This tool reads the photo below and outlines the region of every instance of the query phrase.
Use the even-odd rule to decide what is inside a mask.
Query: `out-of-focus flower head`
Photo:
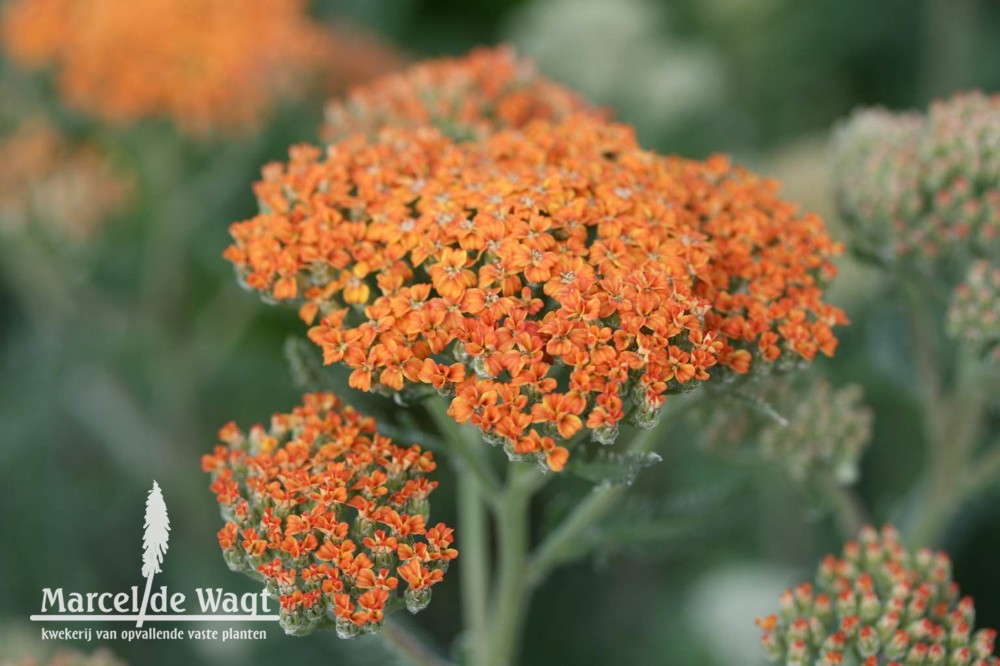
[[[934,103],[926,114],[894,114],[880,109],[859,111],[836,132],[834,176],[838,203],[860,253],[884,264],[901,259],[927,264],[943,259],[964,263],[972,256],[1000,256],[1000,97],[972,92]]]
[[[330,53],[330,38],[320,24],[307,17],[305,0],[128,0],[15,0],[4,9],[1,36],[6,51],[16,61],[28,66],[53,66],[57,72],[59,88],[67,102],[110,122],[131,122],[144,117],[168,117],[192,133],[250,130],[263,118],[278,98],[306,88],[305,79],[317,73]]]
[[[378,78],[404,69],[408,63],[405,54],[373,32],[355,23],[341,19],[330,24],[329,54],[324,72],[326,79],[323,88],[331,95],[342,95],[353,86],[358,86],[372,81]]]
[[[220,430],[221,445],[202,459],[203,470],[212,474],[212,485],[227,523],[217,535],[229,568],[265,580],[269,592],[280,602],[280,623],[288,634],[302,635],[319,628],[335,627],[341,638],[379,630],[386,614],[400,605],[400,596],[411,613],[421,611],[430,601],[431,587],[442,580],[449,563],[458,553],[453,547],[453,530],[442,523],[427,527],[428,497],[437,485],[425,476],[436,468],[432,455],[416,445],[403,449],[376,432],[374,419],[364,417],[329,393],[308,394],[291,413],[274,415],[270,428],[255,425],[246,435],[231,422]]]
[[[574,92],[540,75],[531,61],[518,57],[510,47],[479,48],[464,56],[425,61],[406,70],[353,88],[344,99],[332,101],[326,108],[326,121],[320,133],[324,141],[333,142],[355,133],[373,133],[384,127],[402,128],[432,126],[455,138],[462,139],[482,138],[500,129],[521,127],[535,119],[562,119],[573,113],[587,111],[599,116]]]
[[[802,215],[775,195],[776,186],[718,157],[702,163],[641,151],[628,128],[581,115],[561,123],[537,122],[475,142],[455,143],[433,129],[385,130],[372,139],[358,134],[322,151],[303,145],[292,150],[290,164],[268,166],[256,189],[262,214],[230,227],[235,243],[225,252],[245,284],[272,300],[300,302],[302,319],[314,325],[309,337],[322,348],[326,363],[344,362],[353,370],[349,385],[365,391],[406,392],[424,384],[451,398],[450,414],[458,421],[475,423],[492,443],[502,443],[511,457],[529,457],[559,471],[568,457],[566,442],[583,431],[604,444],[613,442],[623,419],[651,428],[668,393],[689,389],[708,379],[711,367],[747,373],[753,361],[795,363],[835,349],[832,327],[845,320],[841,311],[822,303],[822,284],[836,272],[829,260],[839,251],[816,216]]]
[[[752,398],[725,397],[726,401],[734,403],[730,408],[720,408],[717,404],[711,411],[704,439],[710,447],[731,447],[751,440],[757,442],[760,453],[771,461],[783,465],[795,481],[802,483],[818,476],[829,477],[842,484],[854,483],[858,475],[858,462],[870,440],[873,415],[871,409],[864,405],[861,386],[849,385],[837,390],[825,380],[796,381],[793,375],[777,375],[765,378],[757,387]]]
[[[9,135],[0,137],[0,151],[4,156],[0,169],[0,230],[17,231],[37,223],[53,236],[64,240],[81,241],[91,236],[104,221],[122,207],[128,197],[130,187],[125,178],[113,169],[108,159],[94,146],[73,144],[52,125],[40,120],[22,123]]]
[[[858,540],[846,543],[841,558],[829,554],[819,567],[815,583],[804,583],[780,596],[780,613],[756,620],[763,632],[762,644],[770,659],[789,666],[859,664],[863,666],[943,665],[998,666],[1000,660],[992,656],[996,631],[988,628],[973,632],[975,610],[972,597],[960,597],[958,585],[952,580],[951,561],[945,553],[922,549],[913,554],[900,544],[896,530],[888,525],[879,532],[869,526],[863,529]]]
[[[947,330],[949,335],[969,346],[975,353],[990,359],[995,363],[1000,364],[1000,268],[984,260],[979,260],[972,265],[964,282],[957,287],[953,292],[947,320]]]

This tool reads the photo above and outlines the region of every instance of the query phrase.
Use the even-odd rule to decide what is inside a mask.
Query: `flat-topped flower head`
[[[926,114],[894,114],[880,109],[859,111],[836,133],[834,174],[838,203],[859,253],[882,263],[903,260],[925,266],[944,259],[964,265],[972,256],[998,257],[1000,250],[1000,97],[972,92],[934,103]]]
[[[408,69],[353,88],[345,98],[331,101],[326,108],[326,120],[321,132],[323,139],[332,142],[355,133],[371,133],[385,127],[409,127],[434,126],[457,139],[481,138],[500,129],[521,127],[535,119],[562,119],[573,113],[588,111],[596,115],[601,113],[589,107],[577,94],[539,74],[531,61],[520,57],[510,47],[478,48],[465,56],[424,61]]]
[[[306,79],[322,65],[329,51],[328,34],[306,14],[306,0],[213,0],[209,2],[182,0],[15,0],[4,9],[2,43],[13,60],[28,66],[54,66],[61,94],[68,103],[109,122],[129,122],[148,117],[167,117],[193,133],[252,129],[281,96],[305,88]]]
[[[788,590],[781,596],[779,613],[755,621],[763,631],[762,644],[770,660],[791,666],[858,664],[862,666],[999,666],[1000,660],[993,655],[996,632],[991,629],[974,630],[974,604],[971,597],[960,597],[958,585],[952,580],[951,563],[946,554],[925,549],[912,553],[900,543],[895,529],[886,525],[880,532],[866,526],[857,540],[846,543],[841,558],[829,554],[819,567],[815,581]]]
[[[531,457],[558,471],[567,459],[567,442],[583,431],[610,444],[624,419],[651,427],[667,395],[708,380],[711,369],[747,372],[753,362],[800,361],[835,349],[831,327],[845,320],[841,311],[822,303],[822,283],[835,273],[829,259],[839,251],[816,216],[802,216],[775,195],[775,186],[717,157],[705,162],[666,158],[639,149],[629,129],[581,115],[560,123],[537,122],[475,142],[455,143],[434,129],[385,130],[372,139],[358,134],[323,151],[303,145],[292,150],[290,164],[268,166],[256,188],[262,214],[230,227],[235,243],[225,252],[246,285],[272,300],[297,302],[326,363],[344,363],[351,368],[350,386],[363,390],[406,394],[423,384],[451,398],[450,414],[459,422],[476,424],[492,443],[502,443],[512,457]]]
[[[335,628],[342,638],[378,631],[386,614],[404,604],[413,613],[429,604],[432,586],[442,580],[450,561],[456,557],[451,529],[442,523],[428,526],[428,497],[438,484],[425,476],[436,468],[432,454],[415,445],[404,449],[376,433],[374,419],[364,417],[329,393],[308,394],[291,413],[274,415],[269,429],[257,424],[246,434],[232,422],[221,429],[215,453],[203,457],[202,468],[213,476],[211,487],[220,503],[226,524],[217,536],[229,568],[264,580],[271,595],[279,601],[281,625],[288,634],[302,635],[319,628]]]
[[[54,126],[42,120],[21,123],[10,135],[0,135],[0,152],[5,156],[0,168],[0,232],[17,232],[35,224],[57,240],[75,242],[85,241],[93,235],[109,217],[120,211],[128,199],[131,188],[126,178],[115,170],[109,159],[94,145],[73,143]]]
[[[987,359],[995,366],[1000,366],[1000,267],[983,260],[972,264],[964,282],[954,289],[947,317],[947,332],[953,338],[959,340],[976,354]]]

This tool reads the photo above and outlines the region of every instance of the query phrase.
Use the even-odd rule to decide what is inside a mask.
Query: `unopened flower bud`
[[[1000,97],[973,91],[933,103],[926,114],[893,114],[882,109],[858,111],[836,132],[834,177],[838,203],[859,254],[882,263],[905,261],[928,267],[949,258],[964,261],[970,256],[995,255],[1000,229],[1000,195],[996,192],[1000,174]]]
[[[961,342],[978,355],[984,357],[996,366],[1000,366],[1000,266],[992,265],[985,261],[973,263],[964,282],[953,291],[947,317],[947,332],[953,338]]]
[[[981,630],[971,637],[963,618],[973,614],[971,598],[958,599],[947,557],[940,553],[921,553],[914,557],[899,543],[897,531],[887,526],[880,533],[867,526],[856,541],[846,544],[841,558],[827,556],[817,572],[815,597],[810,586],[802,585],[781,596],[781,613],[756,621],[764,632],[762,642],[771,661],[786,663],[824,663],[877,665],[895,663],[907,666],[964,666],[971,663],[984,666],[1000,666],[1000,660],[992,656],[996,633],[992,630]],[[829,607],[824,597],[836,594],[830,618]]]

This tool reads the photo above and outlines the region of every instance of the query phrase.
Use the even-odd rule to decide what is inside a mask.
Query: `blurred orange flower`
[[[109,161],[94,145],[76,145],[65,137],[53,126],[41,120],[22,123],[10,136],[0,136],[0,153],[5,157],[0,164],[0,229],[19,230],[31,224],[39,224],[54,236],[65,240],[80,241],[90,237],[107,218],[123,206],[131,188],[127,180],[113,169]]]
[[[263,118],[280,96],[301,94],[309,80],[335,68],[338,53],[334,36],[306,14],[306,0],[129,0],[14,0],[3,13],[2,40],[11,58],[29,66],[53,65],[57,71],[60,91],[68,102],[109,122],[129,122],[146,117],[168,117],[192,133],[250,130]],[[362,75],[382,73],[396,64],[385,60],[384,49],[382,63]],[[375,43],[368,39],[361,45],[368,49]]]

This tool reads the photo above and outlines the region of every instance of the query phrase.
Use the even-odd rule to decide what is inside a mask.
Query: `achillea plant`
[[[370,133],[384,127],[409,127],[432,126],[458,139],[477,139],[503,128],[520,127],[535,119],[562,119],[573,113],[586,112],[603,115],[590,107],[577,94],[539,74],[531,61],[518,57],[510,47],[479,48],[466,56],[424,61],[404,71],[355,88],[344,99],[330,102],[326,109],[326,121],[320,134],[325,141],[333,142],[356,133]]]
[[[480,427],[489,442],[502,443],[512,458],[537,457],[554,471],[564,467],[569,440],[582,431],[603,443],[614,442],[623,419],[650,428],[669,393],[682,391],[727,370],[745,374],[753,363],[792,363],[835,351],[834,325],[845,322],[842,312],[822,302],[822,285],[835,273],[830,260],[839,251],[815,216],[802,216],[775,195],[773,185],[716,157],[704,163],[663,157],[639,149],[627,128],[579,115],[561,123],[535,122],[518,131],[503,131],[479,142],[456,144],[434,130],[384,131],[372,140],[356,135],[322,151],[304,146],[293,149],[288,166],[269,165],[256,189],[262,214],[230,228],[236,243],[225,252],[247,285],[270,299],[297,302],[326,363],[344,362],[352,369],[350,385],[361,390],[411,394],[422,384],[449,397],[451,417]]]
[[[851,229],[855,247],[863,254],[884,263],[902,260],[924,265],[941,260],[965,261],[971,256],[997,256],[1000,217],[1000,97],[971,92],[933,104],[926,114],[893,114],[880,109],[859,111],[837,131],[835,143],[835,181],[839,206]]]
[[[51,66],[56,70],[60,93],[69,103],[109,122],[124,123],[147,117],[167,117],[189,132],[249,130],[269,111],[280,93],[286,96],[304,88],[307,78],[318,73],[329,52],[329,35],[306,14],[305,0],[214,0],[208,3],[173,0],[136,0],[124,3],[113,0],[16,0],[4,8],[1,41],[12,59],[27,66]]]
[[[6,157],[0,164],[0,230],[17,232],[35,224],[57,240],[79,242],[89,239],[110,216],[121,209],[128,198],[131,187],[127,180],[113,168],[108,158],[93,145],[77,145],[62,135],[56,127],[43,121],[21,123],[10,135],[0,136],[0,152]]]
[[[452,529],[441,523],[428,527],[429,495],[438,484],[425,477],[436,467],[432,454],[415,445],[404,449],[376,432],[374,421],[343,405],[330,393],[308,394],[290,414],[275,414],[269,429],[256,425],[246,434],[230,423],[219,432],[223,444],[202,459],[203,469],[212,475],[212,486],[227,522],[218,535],[229,568],[264,580],[271,595],[279,600],[281,625],[289,634],[304,635],[316,629],[333,628],[343,638],[380,630],[386,614],[398,607],[400,598],[414,614],[429,604],[432,586],[442,580],[450,561],[459,554],[452,546]]]
[[[997,666],[1000,662],[993,654],[996,631],[988,628],[973,632],[975,613],[972,597],[960,597],[958,585],[952,579],[951,562],[945,553],[922,549],[912,553],[901,544],[894,528],[887,525],[879,532],[870,527],[863,528],[857,541],[846,542],[841,557],[827,556],[818,569],[815,583],[805,583],[782,594],[779,613],[758,619],[763,646],[770,659],[790,666],[860,664],[864,666]]]
[[[947,317],[947,328],[949,335],[970,348],[975,354],[988,359],[995,364],[1000,363],[1000,268],[983,261],[978,261],[972,265],[965,281],[954,290]]]
[[[436,435],[409,421],[416,439],[436,443],[456,464],[462,540],[463,662],[499,666],[517,662],[518,640],[531,592],[556,566],[593,548],[587,532],[613,507],[640,471],[659,460],[657,421],[668,396],[739,375],[794,368],[837,348],[833,327],[847,322],[843,312],[823,301],[841,246],[830,239],[820,218],[802,213],[777,195],[777,186],[717,156],[701,162],[641,150],[630,128],[607,121],[571,93],[542,78],[507,49],[426,64],[358,89],[328,111],[327,147],[294,146],[287,164],[268,164],[255,188],[260,213],[229,228],[234,242],[225,252],[242,284],[268,301],[295,304],[326,364],[347,365],[350,388],[392,396],[404,407],[422,399]],[[293,539],[285,556],[273,558],[305,511],[291,510],[283,533],[268,537],[269,507],[305,482],[285,475],[258,480],[289,428],[279,418],[269,435],[259,428],[247,440],[262,472],[244,473],[243,437],[205,460],[230,521],[219,537],[231,564],[264,574],[289,606],[283,613],[286,630],[301,634],[335,616],[342,635],[375,628],[383,615],[372,615],[351,572],[339,571],[345,611],[312,582],[323,539]],[[559,472],[567,469],[597,486],[536,546],[530,541],[531,498]],[[398,575],[414,587],[434,580],[453,553],[448,528],[441,527],[427,542],[419,577],[411,562],[390,562],[379,586],[391,590]],[[296,428],[280,454],[312,466],[329,443],[314,451]],[[594,453],[617,439],[625,423],[641,428],[615,454]],[[484,442],[501,446],[510,460],[502,482]],[[241,482],[250,493],[278,493],[272,500],[240,503]],[[301,586],[284,579],[289,566],[310,572]],[[366,497],[378,512],[399,491]],[[566,465],[572,448],[581,448],[582,464]],[[324,373],[297,360],[303,376]],[[369,482],[351,478],[351,488],[365,493]],[[364,518],[355,531],[371,530],[376,518]],[[491,556],[491,518],[496,527],[496,556]]]
[[[405,54],[376,34],[353,22],[344,20],[337,20],[330,24],[329,52],[323,70],[323,88],[331,95],[340,95],[353,86],[359,86],[379,77],[401,70],[407,65]]]

